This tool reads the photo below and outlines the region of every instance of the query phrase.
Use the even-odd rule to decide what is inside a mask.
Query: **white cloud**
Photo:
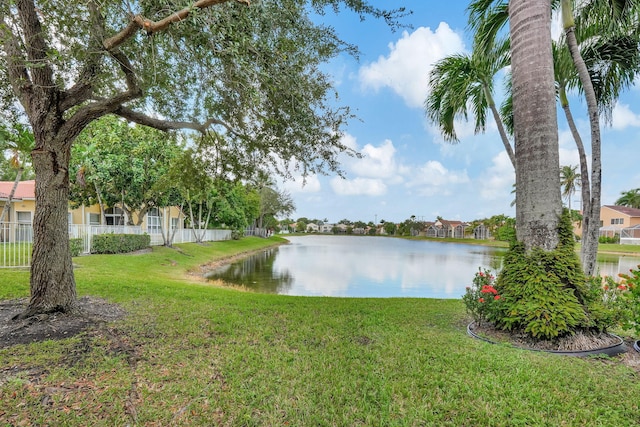
[[[370,144],[366,144],[361,151],[363,158],[359,159],[352,165],[351,170],[358,175],[371,178],[388,178],[394,175],[397,171],[397,167],[394,158],[396,151],[392,141],[387,139],[380,146],[376,147]]]
[[[492,159],[492,165],[481,175],[479,184],[481,197],[486,200],[494,200],[503,199],[509,195],[513,189],[513,184],[515,181],[515,172],[512,164],[506,151],[502,151],[497,156]],[[516,196],[510,196],[513,198]]]
[[[440,162],[431,160],[426,163],[413,172],[411,181],[407,183],[407,187],[412,188],[417,188],[417,194],[424,196],[431,196],[437,194],[448,195],[453,193],[453,188],[455,185],[468,183],[469,179],[466,170],[458,171],[451,171],[444,167]]]
[[[569,130],[559,132],[559,163],[561,167],[567,165],[572,166],[579,165],[579,155],[574,138]],[[590,157],[591,156],[587,156],[589,161]]]
[[[387,57],[380,56],[377,61],[361,67],[359,73],[362,87],[377,90],[387,86],[402,97],[408,106],[422,108],[424,100],[428,93],[428,76],[433,64],[442,58],[451,54],[464,51],[464,45],[461,36],[455,32],[446,23],[442,22],[434,32],[428,27],[420,27],[412,33],[403,32],[402,38],[395,43],[389,43],[389,53]]]
[[[358,146],[356,137],[350,134],[345,132],[342,136],[340,142],[350,149],[357,150]]]
[[[612,128],[616,130],[623,130],[628,127],[640,127],[640,115],[635,113],[630,109],[629,105],[623,104],[618,103],[614,108],[613,112],[612,123]]]
[[[561,17],[561,12],[558,10],[554,10],[552,13],[551,30],[551,34],[552,40],[559,41],[564,31],[563,25]]]
[[[380,179],[363,178],[359,177],[352,179],[343,179],[335,176],[330,182],[330,184],[335,193],[339,195],[358,195],[377,196],[384,195],[387,191],[387,185]]]
[[[321,189],[321,185],[317,175],[310,175],[306,177],[306,181],[302,176],[295,176],[293,180],[288,180],[282,183],[282,188],[292,194],[305,193],[318,193]]]

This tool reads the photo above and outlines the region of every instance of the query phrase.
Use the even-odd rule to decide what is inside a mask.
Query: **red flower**
[[[608,285],[604,285],[603,288],[606,292],[607,289],[608,291],[609,289]]]
[[[494,300],[499,300],[501,298],[500,295],[495,295],[494,298]]]
[[[495,295],[499,294],[498,293],[496,289],[493,286],[489,285],[483,285],[481,289],[481,293],[491,293]]]
[[[618,289],[623,291],[627,289],[627,287],[623,284],[622,284],[618,286]]]
[[[484,303],[485,302],[484,298],[479,298],[479,300],[477,300],[481,303]]]

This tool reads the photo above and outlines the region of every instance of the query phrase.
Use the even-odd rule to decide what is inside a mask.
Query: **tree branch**
[[[131,20],[125,28],[115,35],[109,38],[104,40],[103,45],[108,51],[122,44],[129,38],[133,36],[138,29],[144,29],[149,35],[164,30],[172,24],[184,20],[195,9],[202,9],[219,4],[225,3],[229,1],[236,1],[243,4],[249,5],[251,0],[198,0],[190,6],[172,14],[159,21],[152,21],[139,14],[131,16]]]
[[[48,47],[43,36],[44,32],[40,23],[33,0],[21,0],[16,2],[19,17],[22,23],[23,34],[27,57],[28,61],[39,66],[32,66],[30,72],[35,86],[48,91],[56,88],[53,77],[53,72],[47,57]]]
[[[151,117],[124,107],[119,107],[112,113],[136,123],[154,128],[165,132],[171,130],[188,129],[195,130],[201,133],[205,133],[212,125],[217,125],[222,126],[229,132],[236,136],[241,136],[241,134],[235,130],[228,124],[221,120],[212,118],[203,123],[183,121],[176,121],[164,120]]]
[[[3,47],[6,57],[8,74],[14,92],[18,97],[26,111],[30,111],[31,107],[31,99],[33,92],[33,84],[25,66],[17,38],[9,29],[9,25],[4,21],[4,15],[0,27],[0,36],[4,41]]]
[[[89,1],[88,7],[93,30],[92,29],[89,41],[88,58],[79,74],[78,80],[75,85],[70,88],[62,94],[60,107],[63,112],[74,106],[79,105],[93,96],[93,79],[97,72],[103,52],[102,40],[104,39],[104,20],[95,1]]]

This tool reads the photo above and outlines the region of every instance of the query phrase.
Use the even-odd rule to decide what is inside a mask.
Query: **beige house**
[[[640,226],[640,209],[633,208],[622,206],[604,205],[601,209],[600,220],[600,236],[612,237],[617,234],[620,235],[623,229],[628,229],[633,227]]]
[[[8,210],[4,219],[5,222],[11,222],[28,224],[32,224],[33,213],[35,210],[35,181],[23,181],[19,182]],[[4,209],[14,184],[14,181],[0,181],[0,213]]]
[[[105,210],[105,218],[103,219],[98,205],[83,206],[73,209],[69,207],[68,213],[70,226],[112,226],[125,225],[127,221],[123,210],[116,206]],[[35,181],[20,181],[15,192],[5,219],[6,223],[32,224],[35,208]],[[183,228],[183,217],[178,207],[168,207],[164,208],[154,208],[149,210],[142,220],[141,229],[150,234],[160,233],[161,227],[166,230],[176,228]],[[13,181],[0,181],[0,211],[4,208],[14,183]],[[134,212],[133,222],[137,223],[138,218]]]
[[[466,230],[469,224],[458,221],[453,221],[437,219],[435,222],[425,222],[423,234],[429,237],[452,238],[465,238]]]

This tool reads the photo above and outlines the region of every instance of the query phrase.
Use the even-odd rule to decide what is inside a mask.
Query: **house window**
[[[68,212],[68,225],[72,225],[73,223],[73,216],[71,212]]]
[[[124,215],[124,211],[119,208],[109,208],[105,210],[106,225],[125,225]]]
[[[179,218],[171,218],[171,228],[172,230],[178,228],[179,228]]]
[[[624,218],[615,218],[611,219],[611,224],[613,225],[624,224]]]
[[[96,213],[89,213],[89,225],[101,225],[101,221],[100,214]]]
[[[147,231],[150,233],[161,233],[161,228],[162,218],[160,210],[157,208],[153,208],[148,211],[147,216]]]
[[[15,231],[16,233],[16,241],[25,242],[32,242],[32,235],[33,237],[32,228],[32,213],[28,211],[17,211],[16,214],[18,225]]]
[[[29,211],[20,211],[16,212],[17,222],[21,224],[31,224],[31,214],[33,214]]]

